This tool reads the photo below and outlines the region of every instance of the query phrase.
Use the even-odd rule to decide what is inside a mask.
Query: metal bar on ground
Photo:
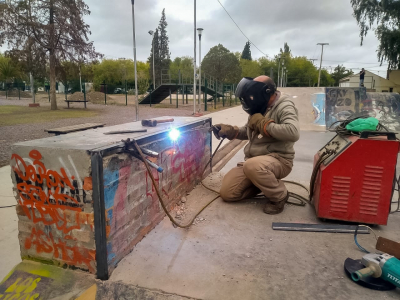
[[[293,223],[286,223],[272,222],[272,230],[291,231],[316,232],[344,233],[355,233],[358,226],[356,225],[352,225],[330,224],[315,224]],[[357,233],[360,234],[369,234],[368,228],[363,227],[359,227]]]

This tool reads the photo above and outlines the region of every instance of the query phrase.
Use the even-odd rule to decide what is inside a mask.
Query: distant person
[[[364,79],[365,71],[363,67],[360,73],[360,82],[359,86],[362,87],[364,87]]]
[[[241,128],[225,124],[217,124],[212,127],[215,135],[218,139],[222,138],[244,140],[250,140],[244,150],[245,162],[240,163],[228,172],[223,179],[220,194],[223,201],[237,201],[254,197],[261,191],[268,200],[263,212],[269,214],[278,214],[282,212],[289,197],[289,193],[281,179],[287,176],[292,170],[294,155],[294,144],[299,138],[300,133],[297,109],[289,97],[276,90],[276,86],[273,80],[266,76],[260,76],[256,78],[243,78],[237,86],[236,95],[240,99],[243,108],[249,115],[247,124]]]

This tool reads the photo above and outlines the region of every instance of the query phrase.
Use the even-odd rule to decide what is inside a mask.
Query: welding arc
[[[135,140],[133,140],[133,144],[139,154],[143,160],[144,163],[148,173],[150,177],[154,188],[157,194],[160,203],[164,211],[170,220],[174,225],[174,226],[182,228],[186,228],[190,227],[198,215],[205,209],[213,202],[220,197],[219,192],[218,195],[210,201],[198,212],[196,214],[189,222],[188,224],[184,225],[177,223],[168,211],[165,205],[161,195],[155,181],[154,177],[146,160],[140,148]],[[211,157],[209,163],[205,166],[207,167],[211,161],[214,155],[222,143],[223,140],[222,140],[216,150]],[[208,188],[210,190],[214,192],[217,192],[213,190]]]

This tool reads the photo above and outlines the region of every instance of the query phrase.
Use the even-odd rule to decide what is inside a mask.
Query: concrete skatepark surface
[[[276,216],[269,216],[263,213],[264,199],[251,199],[235,203],[226,203],[219,199],[200,215],[195,225],[187,230],[174,228],[167,217],[136,246],[134,250],[120,262],[109,280],[97,288],[97,292],[107,295],[107,299],[141,299],[140,297],[133,298],[135,287],[152,292],[151,297],[143,299],[185,299],[189,298],[204,299],[376,299],[398,299],[400,295],[399,289],[389,292],[378,292],[359,287],[346,277],[343,270],[343,262],[348,257],[359,259],[364,254],[355,246],[352,234],[313,233],[272,231],[271,222],[297,222],[312,223],[319,222],[312,207],[299,207],[287,204],[283,213]],[[308,183],[311,174],[313,155],[332,137],[331,133],[306,131],[302,131],[300,140],[296,144],[296,157],[293,170],[287,179]],[[0,257],[0,275],[5,276],[16,263],[20,262],[16,223],[15,209],[0,209],[0,220],[15,227],[8,229],[1,223],[2,233],[0,241],[1,249],[6,249]],[[213,124],[224,123],[241,126],[246,123],[247,116],[239,106],[231,109],[207,115],[213,118]],[[198,185],[187,197],[187,204],[190,208],[182,222],[187,221],[195,210],[214,197],[213,193]],[[380,235],[395,240],[400,240],[398,228],[400,221],[400,212],[390,216],[388,226],[377,226],[373,229]],[[244,158],[241,149],[219,173],[215,173],[205,180],[206,184],[218,190],[223,175]],[[1,168],[2,186],[7,193],[12,195],[9,167]],[[372,250],[375,244],[374,235],[364,235],[359,237],[359,242],[365,247]],[[15,204],[14,198],[6,198],[0,193],[1,205]],[[290,186],[289,190],[304,194],[300,188]],[[116,290],[124,291],[120,297],[116,297]],[[218,142],[215,138],[213,145],[214,150]],[[71,296],[57,299],[71,299]],[[101,297],[95,299],[106,299]]]

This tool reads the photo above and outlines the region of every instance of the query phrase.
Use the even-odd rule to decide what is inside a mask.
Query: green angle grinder
[[[363,256],[361,261],[348,258],[345,263],[345,269],[347,274],[356,282],[368,288],[379,290],[389,290],[398,287],[400,288],[400,260],[388,254],[374,254],[370,253]]]

